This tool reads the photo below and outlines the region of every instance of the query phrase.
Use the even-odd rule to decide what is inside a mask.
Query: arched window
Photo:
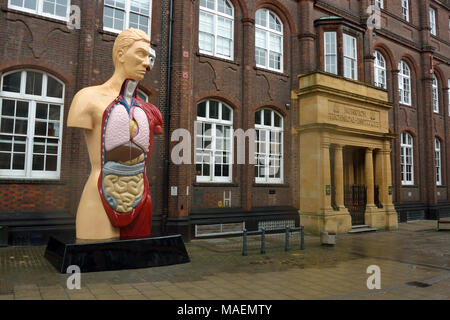
[[[255,183],[283,183],[283,119],[281,115],[270,109],[262,109],[255,113],[256,144],[255,149],[256,162],[255,167]]]
[[[436,184],[438,185],[442,185],[442,178],[441,159],[441,143],[439,139],[437,138],[435,138],[435,160],[436,180]]]
[[[149,99],[147,94],[143,91],[139,89],[138,88],[137,95],[137,96],[141,99],[146,102],[149,102]]]
[[[403,185],[410,185],[414,184],[414,179],[413,156],[413,137],[407,132],[403,132],[401,135],[401,179]]]
[[[200,0],[199,27],[199,51],[202,53],[232,60],[233,56],[234,21],[234,8],[230,1],[226,0]]]
[[[411,105],[411,74],[410,69],[407,63],[402,60],[401,60],[398,65],[399,72],[398,76],[399,86],[399,102],[406,105]]]
[[[255,55],[256,65],[259,67],[281,72],[283,71],[283,25],[280,18],[273,12],[267,9],[260,9],[256,11],[255,24]]]
[[[436,77],[433,73],[432,90],[432,100],[433,110],[435,113],[439,113],[439,101],[438,86],[438,82]]]
[[[133,28],[139,29],[145,32],[150,38],[151,34],[151,18],[152,0],[104,0],[104,9],[103,22],[104,30],[119,33],[126,29]]]
[[[0,94],[0,178],[24,178],[59,179],[60,175],[61,149],[63,121],[64,97],[64,84],[55,78],[43,72],[27,70],[28,71],[16,71],[3,75]]]
[[[196,137],[195,145],[197,182],[232,182],[232,163],[233,155],[232,151],[233,133],[233,110],[222,102],[213,100],[200,102],[197,106]]]
[[[374,62],[374,81],[375,85],[384,89],[388,88],[387,87],[386,80],[386,62],[384,57],[379,51],[375,51],[374,54],[375,59]]]

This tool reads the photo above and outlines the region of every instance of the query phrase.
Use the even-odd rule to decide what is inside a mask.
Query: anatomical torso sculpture
[[[98,187],[104,208],[113,226],[120,228],[120,239],[149,236],[151,230],[152,206],[145,166],[152,149],[153,133],[162,133],[162,119],[160,111],[153,105],[145,102],[137,97],[137,81],[126,80],[123,85],[119,96],[104,111],[102,122],[102,144],[101,149],[102,167],[98,182]]]

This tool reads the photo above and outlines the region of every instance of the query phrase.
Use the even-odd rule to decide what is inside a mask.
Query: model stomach
[[[103,144],[104,148],[102,174],[103,193],[108,203],[113,210],[119,213],[127,213],[131,211],[139,204],[142,199],[145,188],[144,184],[145,164],[145,155],[149,147],[149,125],[144,111],[139,108],[132,108],[129,114],[122,105],[116,105],[109,114],[104,132]]]

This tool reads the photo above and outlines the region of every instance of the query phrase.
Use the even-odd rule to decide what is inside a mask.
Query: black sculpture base
[[[154,267],[185,263],[191,262],[190,260],[181,235],[168,236],[151,238],[124,240],[115,240],[108,242],[80,242],[79,240],[50,237],[45,253],[44,257],[62,273],[66,273],[69,266],[74,265],[78,266],[81,272],[92,272],[130,269]]]

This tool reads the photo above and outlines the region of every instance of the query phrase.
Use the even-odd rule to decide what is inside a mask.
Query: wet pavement
[[[300,250],[299,233],[292,233],[289,252],[284,250],[284,234],[266,235],[266,254],[259,254],[260,236],[250,236],[248,240],[248,256],[242,256],[242,237],[196,240],[185,244],[191,259],[191,263],[164,267],[81,274],[81,290],[68,290],[66,282],[69,275],[59,273],[43,256],[46,247],[14,247],[0,248],[0,300],[59,300],[63,299],[90,300],[96,299],[103,300],[142,299],[161,300],[184,299],[188,300],[207,299],[219,300],[240,299],[256,300],[271,299],[291,300],[296,299],[450,299],[450,231],[436,231],[436,221],[415,221],[399,224],[399,230],[337,236],[336,247],[321,246],[319,237],[309,235],[305,236],[306,250]],[[372,265],[379,266],[381,271],[381,289],[368,290],[367,285],[367,268]]]

